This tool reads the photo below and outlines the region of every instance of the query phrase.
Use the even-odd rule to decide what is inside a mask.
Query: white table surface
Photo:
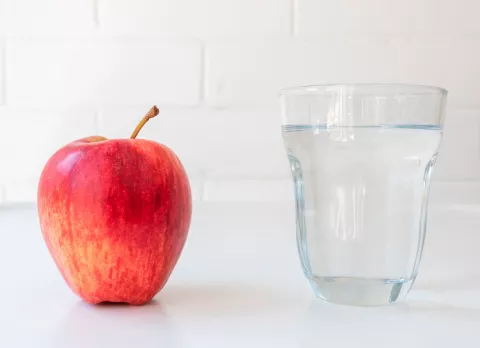
[[[71,293],[53,264],[42,239],[34,206],[0,209],[0,347],[90,347],[209,347],[423,347],[480,347],[480,255],[480,206],[432,206],[425,255],[418,280],[407,302],[387,307],[365,308],[331,305],[315,298],[302,274],[296,254],[293,203],[279,203],[250,203],[196,204],[190,235],[180,261],[166,286],[149,305],[138,307],[119,305],[89,306]]]

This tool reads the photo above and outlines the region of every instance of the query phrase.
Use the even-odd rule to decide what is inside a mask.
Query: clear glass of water
[[[447,91],[438,87],[407,85],[364,85],[329,85],[286,88],[280,93],[283,121],[282,132],[293,178],[296,207],[297,246],[303,270],[317,296],[328,301],[342,304],[372,306],[393,303],[404,298],[411,288],[417,275],[426,233],[429,184],[442,136]]]

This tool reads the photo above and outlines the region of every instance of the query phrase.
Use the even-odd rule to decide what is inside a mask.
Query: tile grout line
[[[93,11],[93,19],[95,27],[98,29],[100,26],[99,10],[100,2],[102,0],[93,0],[93,6],[94,4]]]
[[[200,98],[200,104],[201,106],[206,104],[206,73],[207,67],[206,50],[206,46],[205,42],[201,41],[201,45],[200,50],[201,48],[200,57],[200,87],[199,85],[200,92],[199,90]]]
[[[298,4],[298,0],[291,0],[290,5],[291,16],[290,17],[290,32],[291,36],[295,37],[297,34],[297,16]]]

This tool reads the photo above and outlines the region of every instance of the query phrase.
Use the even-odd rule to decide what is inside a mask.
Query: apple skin
[[[179,258],[185,242],[190,224],[192,207],[190,186],[183,166],[172,150],[154,141],[139,139],[118,139],[108,140],[102,137],[94,136],[75,141],[58,150],[48,161],[41,175],[38,190],[38,210],[41,228],[47,246],[62,276],[73,291],[88,303],[121,302],[138,305],[148,302],[163,288]]]

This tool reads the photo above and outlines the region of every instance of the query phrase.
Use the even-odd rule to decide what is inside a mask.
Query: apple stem
[[[135,139],[142,128],[148,121],[150,119],[158,115],[159,113],[159,108],[158,110],[157,106],[153,106],[148,112],[142,119],[137,126],[132,134],[130,138],[133,139]]]

